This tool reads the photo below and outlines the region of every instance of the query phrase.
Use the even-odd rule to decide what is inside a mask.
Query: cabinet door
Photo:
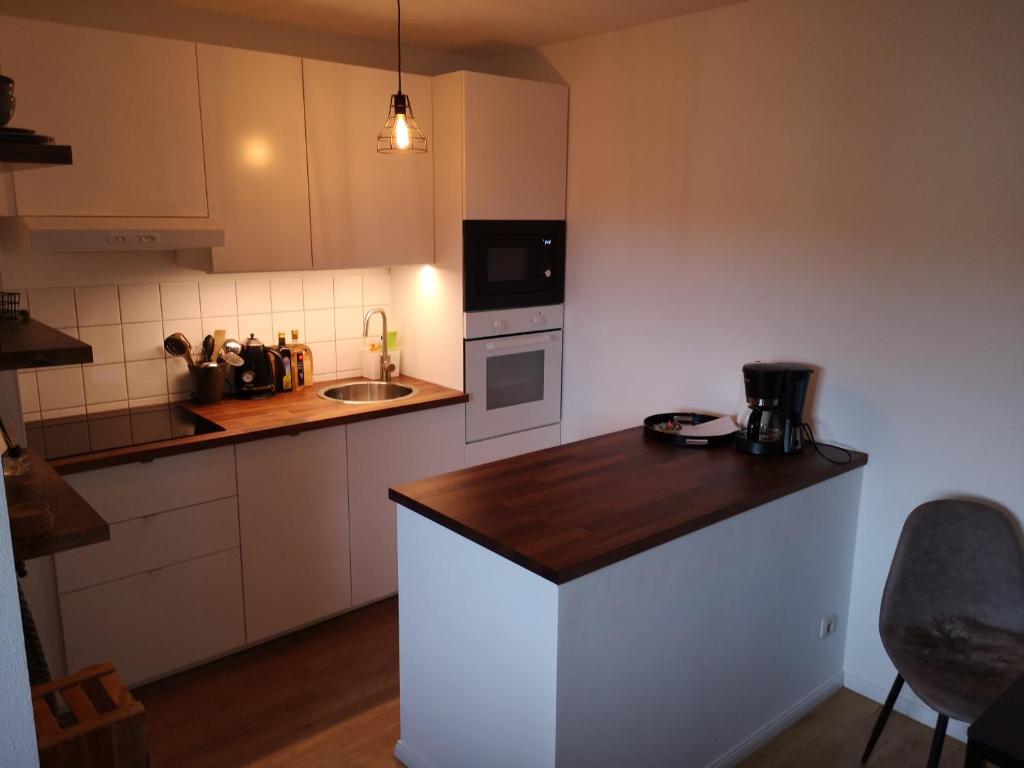
[[[465,468],[465,408],[462,404],[352,424],[348,426],[350,527],[352,546],[352,602],[355,607],[396,593],[397,587],[396,507],[387,494],[391,486]]]
[[[294,57],[200,44],[197,48],[202,111],[202,125],[211,216],[225,226],[225,246],[213,249],[213,270],[219,272],[294,269],[310,269],[311,261],[301,60]]]
[[[74,164],[13,176],[19,215],[207,216],[195,44],[186,42],[4,17],[0,30],[0,68],[16,82],[17,107],[11,124],[54,136],[59,143],[72,145]]]
[[[270,637],[342,611],[351,606],[349,556],[349,527],[346,476],[346,426],[313,430],[302,433],[244,443],[236,445],[239,513],[247,637],[249,643]]]
[[[395,155],[377,153],[375,140],[385,121],[391,93],[396,89],[395,72],[306,59],[303,63],[309,161],[309,184],[313,261],[315,267],[360,267],[433,262],[433,166],[431,153]],[[403,75],[403,91],[409,95],[416,120],[430,143],[432,136],[431,79],[415,75]]]
[[[565,219],[568,90],[565,86],[466,72],[464,78],[464,219]]]

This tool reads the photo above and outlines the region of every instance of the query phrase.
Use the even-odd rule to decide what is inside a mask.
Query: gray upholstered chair
[[[866,763],[905,681],[938,716],[927,766],[937,767],[949,718],[971,723],[1024,672],[1024,550],[1015,523],[1001,510],[980,502],[948,499],[924,503],[911,513],[902,530],[882,597],[880,620],[881,640],[898,673],[861,758]]]

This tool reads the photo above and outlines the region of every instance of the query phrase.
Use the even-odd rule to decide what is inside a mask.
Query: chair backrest
[[[883,642],[889,633],[905,628],[930,626],[937,621],[952,618],[971,619],[1008,630],[1024,632],[1024,554],[1019,533],[1012,520],[998,508],[975,501],[945,499],[922,504],[910,514],[901,533],[883,594],[880,615],[880,628]]]

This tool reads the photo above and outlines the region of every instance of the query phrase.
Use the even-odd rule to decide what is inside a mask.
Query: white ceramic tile
[[[336,363],[339,374],[343,371],[348,371],[361,369],[360,351],[362,347],[362,339],[341,339],[336,342]]]
[[[87,413],[91,414],[104,413],[117,410],[123,410],[129,408],[129,401],[126,399],[101,403],[91,403],[87,402],[86,407]]]
[[[163,320],[194,318],[200,317],[200,307],[198,283],[192,282],[166,283],[160,285],[162,314]]]
[[[358,275],[336,275],[334,278],[334,302],[336,307],[360,307],[363,305],[362,294],[362,276]]]
[[[19,393],[21,408],[23,412],[40,411],[40,406],[37,379],[37,375],[35,371],[18,371],[18,379]]]
[[[113,286],[91,286],[74,288],[78,323],[79,327],[121,323],[117,288]]]
[[[275,312],[272,317],[273,329],[273,335],[272,344],[277,344],[277,334],[283,332],[285,335],[286,343],[290,343],[292,329],[298,329],[300,339],[305,339],[305,313],[301,311],[281,312]],[[266,343],[271,343],[266,340],[263,341]]]
[[[118,287],[120,302],[121,318],[123,323],[152,321],[161,319],[161,308],[160,289],[157,284],[140,284],[138,285],[122,285]]]
[[[165,362],[161,360],[148,360],[146,361],[135,361],[126,363],[127,381],[128,394],[130,399],[136,399],[160,396],[165,396],[167,392],[167,378]]]
[[[182,391],[184,392],[173,392],[169,393],[168,398],[169,402],[173,403],[178,402],[191,400],[191,392]]]
[[[56,328],[77,326],[77,320],[73,288],[45,288],[43,289],[30,289],[29,296],[32,317],[41,322]]]
[[[163,395],[135,398],[129,398],[129,408],[139,408],[157,405],[165,405],[169,400],[168,395],[164,394]]]
[[[303,305],[305,310],[334,308],[333,278],[328,275],[311,275],[302,277]]]
[[[334,340],[319,342],[306,342],[312,355],[314,376],[318,381],[322,375],[327,375],[333,377],[337,369],[336,360],[336,345]]]
[[[337,378],[340,381],[350,379],[363,379],[362,373],[361,369],[353,369],[349,370],[338,371]]]
[[[363,276],[363,304],[369,306],[385,305],[390,303],[391,299],[391,287],[390,274],[385,273],[381,274],[368,274]]]
[[[81,366],[69,366],[60,368],[38,369],[37,376],[40,408],[44,411],[84,406],[85,400]]]
[[[215,335],[216,330],[221,329],[226,332],[225,339],[238,339],[239,331],[238,317],[234,315],[219,317],[204,317],[202,323],[202,335]],[[201,340],[197,342],[201,344]]]
[[[235,281],[221,281],[202,282],[199,287],[200,293],[201,315],[207,317],[237,315],[237,307]]]
[[[263,314],[247,315],[238,316],[239,334],[238,340],[243,343],[253,335],[266,345],[276,342],[276,337],[273,333],[272,315],[268,313]]]
[[[71,406],[73,407],[45,410],[41,411],[41,418],[45,421],[49,421],[64,418],[84,415],[87,413],[85,406]]]
[[[371,318],[368,329],[368,336],[381,336],[383,332],[382,329],[382,319],[379,313],[377,313]],[[380,307],[380,308],[384,310],[385,314],[390,315],[390,307],[385,305]],[[389,316],[389,330],[395,330],[393,318],[392,320]],[[370,309],[369,305],[366,309]]]
[[[124,353],[122,343],[122,325],[99,325],[81,328],[79,332],[80,340],[92,346],[94,364],[118,363],[124,361]]]
[[[168,391],[173,395],[186,394],[191,393],[193,386],[191,377],[186,363],[183,359],[177,358],[170,358],[166,360],[166,371]]]
[[[163,332],[163,324],[157,321],[138,323],[126,323],[122,327],[124,350],[124,359],[128,361],[134,361],[165,358],[165,353],[163,346],[163,340],[165,336]]]
[[[203,337],[202,330],[202,321],[197,318],[189,319],[167,321],[163,321],[163,339],[175,332],[180,332],[185,335],[189,342],[194,345],[200,345]]]
[[[335,335],[335,309],[305,310],[305,334],[304,339],[307,344],[314,342],[334,341]]]
[[[303,309],[302,281],[298,278],[274,278],[270,280],[271,292],[271,306],[274,313],[298,310]]]
[[[263,314],[271,312],[270,281],[265,279],[256,279],[252,280],[241,280],[236,283],[237,303],[238,315]]]
[[[127,399],[127,388],[125,366],[121,363],[84,366],[83,375],[86,403],[102,403],[118,401]]]
[[[351,307],[347,308],[339,308],[335,310],[335,337],[338,339],[357,338],[362,338],[362,327],[363,313],[361,307]]]

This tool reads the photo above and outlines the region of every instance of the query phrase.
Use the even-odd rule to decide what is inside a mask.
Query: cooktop
[[[90,453],[121,447],[145,444],[169,439],[223,431],[222,427],[180,406],[170,405],[117,410],[105,412],[27,422],[26,429],[28,448],[48,459],[53,459]]]

